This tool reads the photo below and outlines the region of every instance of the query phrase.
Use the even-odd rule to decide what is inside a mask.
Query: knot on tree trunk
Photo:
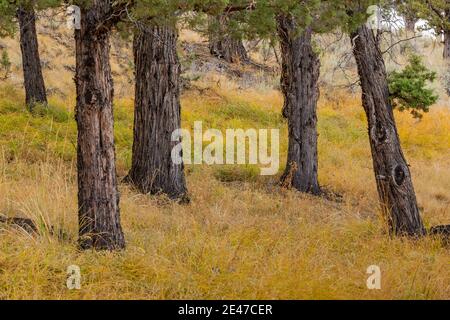
[[[389,140],[389,133],[387,129],[379,122],[377,122],[373,127],[371,130],[370,134],[372,139],[377,145],[385,143]]]
[[[404,166],[399,164],[394,167],[392,174],[393,179],[396,185],[400,187],[406,179],[408,176],[407,170]]]

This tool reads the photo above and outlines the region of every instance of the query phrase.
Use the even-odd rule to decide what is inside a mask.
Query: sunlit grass
[[[319,110],[320,183],[344,195],[344,201],[339,203],[281,190],[274,183],[277,177],[263,180],[253,166],[226,167],[188,166],[186,171],[192,202],[186,206],[167,203],[164,199],[140,195],[121,184],[121,213],[128,246],[126,251],[119,253],[78,252],[76,248],[77,224],[75,157],[76,127],[69,101],[51,101],[51,110],[30,115],[18,101],[22,101],[22,95],[14,90],[0,90],[0,136],[1,146],[0,169],[0,211],[5,214],[27,216],[39,223],[41,236],[31,237],[19,229],[3,228],[0,232],[0,298],[24,298],[89,299],[100,298],[195,299],[199,298],[300,299],[362,298],[373,299],[413,299],[450,298],[449,251],[437,240],[428,238],[420,240],[390,239],[379,216],[364,114],[358,97],[349,96],[338,105],[321,99]],[[449,223],[449,160],[445,152],[449,147],[448,109],[436,107],[418,123],[406,114],[396,114],[403,146],[410,164],[419,201],[426,224]],[[276,92],[243,91],[214,87],[200,98],[196,92],[185,92],[182,101],[183,127],[191,128],[194,121],[203,120],[206,128],[280,128],[282,157],[286,154],[287,123],[279,116],[283,100]],[[117,157],[120,176],[124,176],[129,166],[132,137],[132,98],[115,102]],[[371,291],[366,288],[366,268],[374,263],[382,269],[382,291]],[[71,291],[66,288],[66,268],[72,264],[80,265],[82,274],[82,289]],[[50,226],[63,230],[68,237],[58,238]]]

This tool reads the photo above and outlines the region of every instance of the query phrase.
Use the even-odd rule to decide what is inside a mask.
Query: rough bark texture
[[[76,86],[77,94],[76,117],[78,132],[77,163],[78,169],[79,241],[81,249],[114,250],[124,248],[125,244],[120,222],[119,195],[116,175],[112,101],[113,103],[113,85],[109,60],[110,44],[110,30],[105,27],[99,27],[110,8],[107,1],[98,0],[88,9],[81,9],[81,30],[75,30],[76,50]]]
[[[234,38],[227,33],[226,26],[228,18],[224,14],[215,18],[216,19],[215,23],[218,29],[211,33],[209,37],[209,45],[210,53],[213,55],[230,63],[247,62],[249,59],[247,52],[242,42],[242,40]]]
[[[281,179],[284,186],[293,187],[299,191],[318,195],[321,191],[318,183],[317,124],[317,103],[319,95],[318,82],[320,70],[320,64],[319,59],[312,46],[312,32],[311,28],[306,29],[300,36],[294,36],[295,32],[294,21],[288,17],[278,17],[278,31],[281,44],[282,64],[281,86],[284,97],[283,115],[287,118],[289,129],[289,143],[286,170]]]
[[[449,62],[450,62],[450,28],[449,30],[448,26],[446,30],[444,30],[444,43],[443,58]],[[450,24],[450,10],[446,10],[445,15],[448,24]]]
[[[40,103],[47,104],[46,90],[42,73],[40,57],[39,58],[38,42],[35,21],[36,20],[35,13],[33,8],[19,8],[17,11],[17,17],[19,22],[20,34],[20,44],[22,56],[22,62],[26,99],[26,103],[31,110],[35,103]]]
[[[156,194],[163,193],[174,199],[180,199],[187,200],[186,193],[187,192],[183,164],[174,164],[171,157],[171,151],[178,142],[171,141],[172,132],[181,127],[180,112],[180,65],[176,51],[177,33],[173,28],[153,26],[140,31],[135,35],[134,44],[135,73],[136,77],[135,94],[134,137],[131,169],[127,178],[137,189],[144,193]]]
[[[363,106],[368,120],[369,137],[373,161],[373,165],[379,196],[383,211],[388,219],[391,234],[400,235],[419,236],[424,235],[425,231],[418,207],[409,168],[401,148],[391,104],[389,98],[389,92],[385,66],[378,42],[372,30],[365,25],[360,27],[351,36],[354,43],[354,55],[356,59],[361,82]]]
[[[444,35],[444,51],[443,55],[444,59],[450,62],[450,30],[447,30]]]

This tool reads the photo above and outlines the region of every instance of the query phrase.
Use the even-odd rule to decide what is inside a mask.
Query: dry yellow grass
[[[322,99],[320,106],[320,179],[323,184],[344,195],[344,202],[338,203],[278,189],[265,179],[224,183],[216,179],[218,167],[188,166],[188,184],[193,202],[186,207],[168,203],[164,199],[139,195],[122,184],[122,216],[128,247],[126,251],[119,253],[78,252],[75,247],[77,230],[75,173],[73,162],[59,160],[48,147],[39,158],[17,158],[8,161],[5,144],[0,162],[0,209],[9,214],[19,213],[40,222],[42,236],[34,237],[10,228],[2,229],[0,235],[0,298],[113,299],[143,298],[148,299],[214,299],[237,298],[266,299],[356,299],[421,299],[450,298],[449,251],[438,240],[428,238],[420,240],[390,239],[378,214],[377,200],[363,115],[358,97],[342,98],[340,107]],[[447,109],[436,107],[418,124],[406,114],[396,114],[407,156],[410,161],[416,188],[426,225],[449,222],[449,160],[446,153],[449,147],[449,113]],[[243,116],[239,119],[222,118],[215,112],[223,103],[231,108],[242,103],[253,110],[279,113],[282,99],[276,92],[237,91],[229,84],[201,96],[192,91],[183,97],[184,126],[189,126],[191,119],[202,119],[211,126],[220,122],[220,128],[233,124],[247,127],[279,124],[283,136],[286,132],[285,123],[259,117],[258,112],[252,121]],[[373,264],[380,265],[382,272],[382,290],[372,291],[366,288],[366,268]],[[82,290],[67,290],[66,285],[66,267],[73,264],[81,266]],[[50,225],[63,229],[71,238],[62,241],[47,231]],[[118,114],[129,112],[131,101],[118,103]],[[123,173],[128,166],[119,160]]]
[[[39,224],[40,235],[34,237],[13,228],[0,226],[0,299],[227,299],[450,299],[449,249],[436,239],[426,238],[418,240],[390,239],[379,213],[365,120],[359,97],[343,92],[323,92],[319,107],[319,159],[321,184],[343,195],[343,202],[330,201],[280,189],[274,186],[277,177],[261,178],[253,168],[242,166],[230,170],[219,167],[188,166],[186,172],[192,203],[186,206],[175,205],[162,198],[140,195],[124,185],[120,186],[122,220],[127,242],[127,250],[119,253],[97,252],[80,252],[76,250],[77,222],[75,152],[76,133],[73,118],[74,95],[71,73],[61,66],[71,54],[59,53],[60,45],[48,35],[41,35],[43,59],[51,59],[53,69],[44,71],[48,85],[61,90],[66,97],[51,97],[51,110],[43,116],[31,116],[24,111],[20,82],[18,47],[13,40],[5,40],[15,68],[9,85],[0,87],[0,213],[30,217]],[[450,183],[450,112],[444,101],[418,122],[406,114],[395,113],[405,153],[410,164],[420,207],[427,226],[450,222]],[[286,123],[280,117],[282,98],[278,91],[256,84],[254,89],[244,90],[224,76],[211,73],[203,76],[195,85],[206,90],[185,92],[182,101],[183,127],[191,127],[194,120],[204,120],[204,127],[225,128],[280,128],[282,165],[286,156]],[[132,90],[126,74],[116,74],[125,68],[116,56],[113,60],[118,97],[115,108],[118,173],[122,177],[129,168],[132,137]],[[68,290],[66,286],[66,269],[73,264],[81,266],[82,290]],[[366,288],[367,266],[380,265],[382,273],[382,289],[373,291]],[[64,231],[69,238],[60,239],[49,232],[50,226]],[[181,35],[188,40],[201,41],[198,35],[186,31]]]

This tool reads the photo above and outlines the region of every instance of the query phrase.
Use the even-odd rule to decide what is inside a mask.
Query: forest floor
[[[76,145],[76,125],[73,118],[74,95],[69,72],[51,78],[50,86],[57,88],[51,96],[49,108],[40,108],[32,115],[25,110],[22,90],[14,79],[0,84],[0,213],[9,216],[30,217],[38,225],[39,235],[32,235],[15,228],[0,226],[0,299],[355,299],[450,299],[449,249],[437,239],[428,238],[413,240],[389,237],[378,206],[365,119],[359,95],[337,90],[332,95],[323,93],[319,105],[319,177],[321,185],[343,197],[335,200],[314,197],[279,188],[276,183],[279,176],[261,177],[257,166],[223,166],[187,165],[186,172],[191,201],[190,205],[177,205],[163,198],[141,195],[121,183],[121,216],[128,248],[121,253],[81,252],[76,249],[77,230]],[[211,128],[280,128],[281,164],[285,162],[287,127],[281,116],[282,98],[278,91],[268,85],[243,86],[241,82],[210,71],[206,76],[192,80],[194,86],[182,94],[182,128],[191,128],[194,121],[202,120],[204,129]],[[449,223],[450,206],[450,109],[441,101],[419,122],[406,113],[395,113],[403,148],[409,162],[422,215],[427,226]],[[123,178],[130,166],[132,139],[133,111],[132,92],[119,89],[115,105],[115,129],[118,175]],[[379,265],[382,273],[382,290],[367,290],[366,271],[369,265]],[[68,290],[66,269],[70,265],[81,266],[81,290]],[[46,58],[53,63],[44,73],[49,77],[58,60]],[[56,50],[48,39],[42,38],[47,44],[45,51]],[[117,79],[117,87],[129,85],[129,81]],[[115,77],[125,77],[125,73],[117,72]]]

